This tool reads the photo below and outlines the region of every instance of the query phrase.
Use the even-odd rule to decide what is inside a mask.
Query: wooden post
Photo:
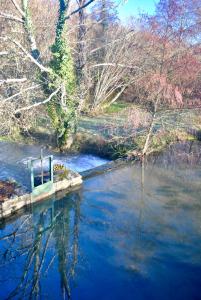
[[[49,164],[50,170],[50,179],[53,183],[53,156],[51,155],[49,159],[50,159],[50,166]]]
[[[41,148],[41,157],[40,155],[41,163],[41,183],[42,185],[44,180],[43,179],[43,174],[44,176],[43,171],[43,148]]]
[[[33,161],[31,161],[29,162],[30,166],[31,180],[31,186],[32,192],[35,186],[34,183],[34,172],[33,165]]]

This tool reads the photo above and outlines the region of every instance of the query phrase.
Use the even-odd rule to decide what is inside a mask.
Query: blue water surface
[[[158,300],[165,299],[182,300],[201,299],[201,174],[199,166],[191,168],[172,168],[161,164],[148,163],[143,170],[140,165],[129,166],[85,180],[82,188],[58,199],[54,198],[36,204],[7,221],[1,223],[0,238],[0,299],[31,299],[122,300],[145,300],[149,299]]]

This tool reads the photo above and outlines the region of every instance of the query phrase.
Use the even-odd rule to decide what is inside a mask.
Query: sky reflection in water
[[[201,275],[201,199],[200,168],[186,169],[168,168],[150,163],[142,173],[140,166],[125,167],[109,173],[86,180],[82,189],[65,196],[61,200],[51,199],[35,205],[20,217],[2,225],[0,233],[0,299],[12,298],[17,299],[59,299],[71,297],[73,299],[129,299],[189,299],[200,299]]]

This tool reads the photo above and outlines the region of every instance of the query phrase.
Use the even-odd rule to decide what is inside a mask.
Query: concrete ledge
[[[31,204],[39,201],[49,197],[52,195],[61,191],[70,192],[70,190],[77,186],[80,186],[82,183],[82,176],[79,174],[75,172],[71,172],[69,177],[65,179],[58,181],[54,182],[51,191],[44,193],[42,193],[36,197],[32,195],[32,193],[21,195],[23,196],[16,196],[12,198],[8,199],[3,200],[5,201],[0,202],[0,219],[5,218],[15,213],[19,210]]]
[[[133,162],[127,160],[123,158],[121,159],[122,158],[111,161],[105,164],[99,166],[92,169],[87,170],[80,173],[83,179],[85,179],[96,176],[100,175],[105,173],[122,167],[123,166],[129,165]]]

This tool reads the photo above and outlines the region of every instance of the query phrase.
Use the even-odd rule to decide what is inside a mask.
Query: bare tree
[[[7,72],[3,70],[1,84],[6,85],[14,83],[18,84],[19,87],[14,92],[12,87],[4,88],[8,104],[12,98],[12,105],[14,98],[23,97],[23,91],[29,92],[28,88],[33,86],[37,83],[41,84],[41,95],[35,94],[29,101],[26,94],[26,103],[15,102],[13,107],[9,112],[10,118],[15,124],[16,118],[25,120],[22,115],[22,111],[24,112],[50,102],[52,103],[48,107],[48,112],[57,136],[57,142],[59,147],[70,146],[67,142],[71,136],[76,131],[77,117],[77,109],[76,82],[74,72],[74,66],[69,45],[65,37],[66,23],[73,15],[82,11],[83,7],[86,7],[95,0],[93,0],[82,3],[78,8],[72,9],[72,1],[68,0],[58,1],[58,14],[54,19],[52,24],[56,23],[55,35],[48,37],[50,42],[54,37],[54,42],[50,57],[51,61],[47,62],[49,54],[40,54],[44,48],[39,48],[37,43],[41,41],[35,36],[39,31],[36,25],[34,29],[34,20],[37,24],[37,18],[32,18],[31,5],[32,3],[32,10],[37,11],[37,0],[32,1],[23,0],[21,4],[15,1],[10,1],[9,6],[16,14],[8,13],[4,13],[0,15],[11,26],[6,27],[1,38],[4,43],[4,47],[3,54],[9,53],[9,63],[11,62],[10,51],[14,52],[14,59],[23,57],[23,60],[28,64],[24,65],[20,62],[21,71],[24,76],[27,72],[27,77],[18,75],[17,77],[6,77],[6,73],[12,74],[13,66],[9,70],[5,64]],[[12,25],[10,22],[17,23],[22,36],[19,36],[19,31],[12,33]],[[31,68],[32,72],[27,71],[27,65]],[[6,3],[3,2],[3,7],[6,7]],[[21,85],[27,81],[27,85]],[[6,108],[4,104],[2,111]],[[13,30],[16,31],[16,25]],[[8,94],[11,88],[12,92]],[[6,97],[4,93],[3,100]],[[35,99],[39,100],[36,103]],[[33,91],[30,95],[32,97]]]

